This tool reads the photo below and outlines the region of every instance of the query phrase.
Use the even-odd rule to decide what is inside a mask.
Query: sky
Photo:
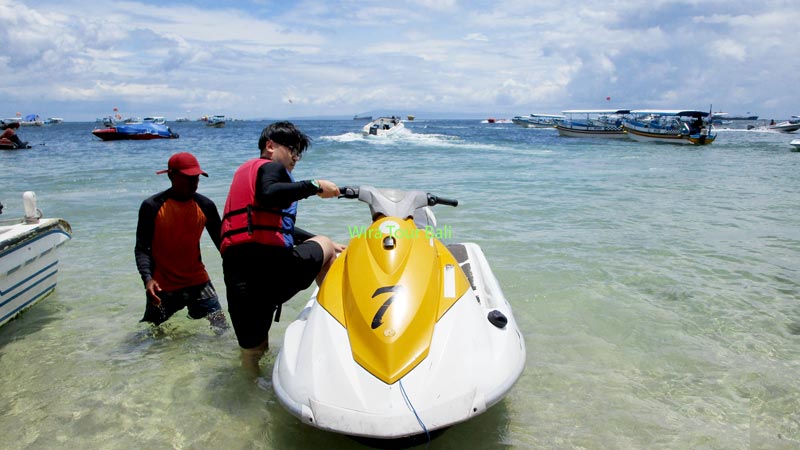
[[[31,114],[86,122],[112,114],[115,107],[124,116],[200,117],[217,114],[244,119],[267,118],[338,117],[376,113],[438,117],[508,118],[531,113],[556,113],[568,109],[695,109],[757,114],[764,119],[800,115],[800,51],[797,46],[800,0],[603,0],[577,1],[511,0],[496,1],[422,0],[385,2],[260,0],[242,1],[179,0],[94,2],[62,0],[0,1],[0,118]]]

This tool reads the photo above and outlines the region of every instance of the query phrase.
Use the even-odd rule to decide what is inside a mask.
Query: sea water
[[[555,130],[448,120],[406,122],[407,131],[390,139],[362,138],[358,121],[296,121],[313,139],[313,145],[293,172],[297,179],[330,179],[338,184],[417,189],[459,200],[459,207],[435,206],[439,226],[452,231],[446,242],[473,241],[482,247],[511,304],[526,341],[528,366],[509,396],[481,416],[450,428],[429,445],[435,449],[625,448],[792,449],[800,447],[800,155],[790,149],[792,135],[723,129],[712,146],[698,147],[559,137]],[[52,295],[0,329],[0,448],[353,449],[365,446],[349,438],[307,427],[284,410],[272,391],[260,389],[240,373],[238,347],[232,331],[217,337],[204,320],[192,321],[181,311],[157,330],[139,322],[146,300],[133,255],[138,207],[145,198],[169,186],[167,176],[155,174],[175,151],[194,152],[209,177],[201,177],[199,190],[222,209],[234,170],[245,160],[258,156],[257,139],[267,121],[242,121],[217,130],[195,122],[169,124],[181,137],[175,140],[102,142],[91,135],[92,122],[19,129],[20,136],[34,145],[29,151],[0,151],[0,199],[6,206],[3,216],[22,216],[21,192],[33,189],[46,216],[66,218],[73,226],[73,239],[61,248],[58,287]],[[350,230],[368,224],[368,208],[355,200],[313,198],[300,202],[298,226],[346,244]],[[268,380],[286,327],[312,293],[310,289],[292,299],[270,333],[270,350],[261,367]],[[206,235],[201,244],[205,264],[227,309],[220,257]]]

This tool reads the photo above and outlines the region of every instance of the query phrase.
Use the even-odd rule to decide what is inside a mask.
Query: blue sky
[[[41,0],[16,2],[0,0],[0,96],[0,118],[33,113],[79,121],[110,115],[115,106],[126,116],[198,117],[217,113],[239,118],[347,116],[380,110],[399,114],[452,113],[477,117],[504,117],[532,113],[555,113],[567,109],[602,108],[685,108],[758,114],[763,118],[784,118],[800,113],[800,54],[797,44],[800,4],[797,0],[734,1],[618,0],[568,2],[524,0],[485,1],[427,0],[389,2],[340,1],[115,1],[107,3]]]

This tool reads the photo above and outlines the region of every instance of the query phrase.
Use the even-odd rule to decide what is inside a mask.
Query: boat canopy
[[[567,110],[561,112],[564,114],[630,114],[632,111],[625,109],[599,109],[597,110]]]
[[[24,117],[24,119],[25,121],[30,122],[38,121],[39,119],[39,115],[35,114],[29,114]]]
[[[115,126],[117,133],[134,135],[137,134],[155,134],[163,136],[168,136],[172,134],[166,125],[149,122],[145,123],[133,124],[119,124]]]
[[[706,117],[710,114],[706,111],[688,110],[634,110],[630,113],[637,115],[641,115],[648,114],[666,116],[678,116],[701,117]]]
[[[534,113],[530,114],[530,117],[543,118],[554,118],[554,119],[558,118],[562,118],[566,117],[563,115],[547,114],[543,114]]]

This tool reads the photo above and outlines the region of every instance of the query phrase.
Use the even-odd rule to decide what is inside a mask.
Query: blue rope
[[[427,438],[427,445],[429,445],[431,441],[430,434],[408,397],[406,392],[403,386],[402,379],[399,382],[400,389],[405,402],[416,418],[419,424],[425,433]]]

